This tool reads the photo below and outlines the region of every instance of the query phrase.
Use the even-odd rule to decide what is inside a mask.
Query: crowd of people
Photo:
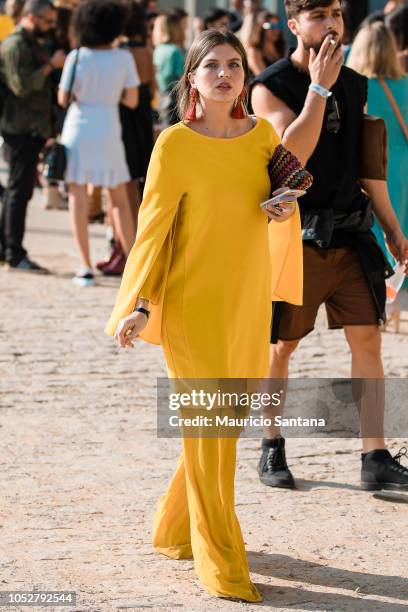
[[[3,196],[0,255],[10,266],[35,272],[47,272],[28,257],[22,244],[26,208],[35,184],[43,187],[45,208],[69,208],[74,236],[82,263],[73,280],[82,287],[95,284],[94,267],[90,258],[87,231],[88,222],[107,221],[110,249],[106,260],[95,263],[102,274],[121,275],[136,231],[138,212],[154,140],[161,130],[180,121],[174,86],[182,76],[188,44],[203,31],[219,29],[235,32],[246,50],[251,78],[255,78],[287,54],[287,38],[280,16],[263,9],[258,0],[233,0],[228,10],[217,7],[207,9],[201,17],[191,18],[180,6],[161,12],[154,0],[109,0],[81,2],[74,0],[41,1],[7,0],[3,2],[1,63],[3,108],[1,126],[5,155],[10,167],[9,185]],[[407,107],[407,79],[405,75],[408,63],[407,21],[408,9],[402,1],[395,0],[366,18],[362,23],[350,57],[350,65],[369,78],[369,111],[386,119],[390,137],[390,188],[393,202],[403,227],[407,231],[407,191],[397,167],[406,157],[405,140],[387,101],[375,85],[378,76],[387,79],[402,111]],[[51,138],[60,138],[69,152],[65,186],[55,181],[43,181],[37,174],[38,160]],[[133,75],[109,87],[109,61],[125,62],[129,54],[119,52],[122,48],[133,56]],[[347,59],[352,45],[352,3],[345,0],[342,5],[345,27],[343,50]],[[28,54],[24,69],[16,65],[19,53]],[[76,74],[69,97],[70,74],[76,62]],[[374,230],[385,248],[378,223]],[[73,102],[68,112],[64,109],[72,98]],[[72,49],[81,48],[78,59]],[[370,45],[377,32],[377,45]],[[397,54],[400,70],[394,65]],[[90,93],[90,86],[95,88],[94,97]],[[25,84],[23,90],[16,81]]]
[[[0,257],[12,269],[44,274],[45,270],[28,256],[23,244],[27,206],[38,181],[39,158],[44,148],[58,137],[66,153],[65,181],[71,225],[81,264],[72,280],[82,288],[95,284],[95,266],[105,275],[123,275],[117,300],[106,330],[123,347],[132,347],[136,337],[162,345],[170,378],[287,380],[292,353],[313,329],[319,307],[325,304],[329,329],[343,329],[352,355],[352,377],[374,382],[359,400],[363,452],[361,458],[361,488],[368,490],[408,488],[408,470],[387,450],[381,426],[385,403],[380,328],[386,321],[386,284],[397,261],[408,275],[408,194],[406,178],[401,170],[408,156],[407,6],[395,0],[386,3],[383,11],[367,17],[355,33],[352,28],[352,3],[339,0],[285,0],[288,27],[298,46],[288,51],[282,19],[256,2],[235,0],[228,10],[213,8],[189,24],[189,16],[181,7],[162,12],[154,1],[118,0],[25,0],[8,0],[5,7],[14,24],[0,46],[0,127],[10,176],[2,197],[0,228]],[[196,572],[205,588],[214,595],[258,602],[262,597],[250,579],[242,535],[234,509],[235,438],[205,438],[183,438],[183,450],[174,475],[156,513],[153,540],[156,550],[174,559],[194,556]],[[271,162],[280,142],[313,177],[313,184],[297,205],[296,197],[271,189]],[[264,433],[258,472],[266,486],[295,488],[295,480],[286,462],[285,440],[273,426]],[[389,172],[370,163],[374,148],[364,148],[365,112],[384,118],[389,136]],[[88,236],[88,222],[103,215],[109,224],[111,250],[106,260],[93,265]],[[44,188],[48,196],[64,191],[53,181]],[[106,209],[102,211],[102,190],[106,195]],[[372,414],[380,415],[373,431]]]
[[[285,56],[276,16],[260,10],[252,17],[253,29],[245,46],[224,24],[212,30],[206,14],[203,30],[190,49],[177,87],[170,90],[181,121],[161,135],[154,149],[140,220],[140,231],[127,263],[117,300],[106,330],[123,347],[133,347],[135,338],[162,344],[170,379],[217,379],[266,378],[273,387],[286,389],[291,356],[313,329],[319,307],[325,304],[329,329],[343,329],[351,354],[351,377],[364,380],[364,390],[358,400],[362,444],[361,487],[365,490],[408,490],[408,469],[400,463],[404,450],[393,456],[386,447],[383,428],[385,397],[380,327],[386,320],[386,282],[392,275],[396,260],[408,275],[408,259],[406,183],[400,171],[408,149],[405,123],[408,109],[404,52],[388,23],[395,11],[366,20],[355,36],[345,30],[345,15],[339,0],[285,0],[289,29],[297,40],[297,47]],[[215,441],[203,432],[193,438],[183,437],[183,450],[165,495],[160,499],[154,523],[153,544],[158,551],[172,558],[194,557],[196,571],[204,587],[213,595],[259,601],[262,596],[250,580],[242,539],[233,506],[233,484],[236,439],[218,437]],[[256,204],[267,196],[266,163],[279,140],[310,172],[315,180],[299,203],[300,224],[296,223],[296,209],[287,195],[277,208],[270,203],[263,208],[270,220],[269,243],[272,273],[264,250],[268,244],[267,226]],[[277,426],[265,427],[258,469],[261,482],[270,487],[295,488],[296,482],[286,460],[285,440]],[[377,147],[384,153],[384,141],[377,138],[365,145],[366,109],[385,119],[390,140],[388,176],[382,164],[373,164]],[[270,315],[263,277],[272,280],[273,311]],[[265,339],[272,320],[269,371],[266,366],[268,347]],[[378,241],[373,230],[373,212],[377,220]],[[252,105],[254,116],[246,114],[246,103]],[[260,30],[274,33],[270,38],[262,37]],[[209,17],[227,18],[216,11]],[[285,408],[282,400],[274,416]],[[238,36],[245,30],[245,15]]]

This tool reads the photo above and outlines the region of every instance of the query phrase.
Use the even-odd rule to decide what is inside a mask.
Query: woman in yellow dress
[[[136,337],[162,345],[170,378],[186,379],[261,378],[267,376],[272,298],[301,303],[301,237],[297,205],[289,201],[281,206],[281,212],[263,211],[259,204],[269,197],[270,185],[267,166],[279,139],[268,121],[246,115],[244,111],[245,92],[248,81],[248,65],[244,49],[238,39],[230,32],[206,31],[194,42],[187,57],[185,72],[179,84],[180,114],[185,120],[163,131],[155,145],[147,176],[136,241],[128,260],[114,309],[105,330],[124,347],[132,347]],[[153,544],[158,551],[174,559],[194,557],[195,570],[204,587],[213,595],[255,602],[261,600],[260,593],[251,581],[241,530],[234,508],[234,481],[237,438],[184,438],[176,471],[164,496],[160,499],[154,521]],[[278,245],[279,253],[269,252],[272,244]],[[283,223],[268,223],[267,216]]]

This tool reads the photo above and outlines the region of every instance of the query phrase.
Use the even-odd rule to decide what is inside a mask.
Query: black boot
[[[403,447],[393,458],[389,451],[384,449],[374,450],[362,455],[361,485],[362,489],[371,491],[384,489],[391,490],[408,490],[408,469],[400,464],[400,460],[402,456],[407,456],[407,448]]]
[[[295,483],[291,472],[287,466],[285,452],[285,440],[282,436],[271,440],[264,439],[262,443],[262,453],[258,467],[258,472],[261,482],[266,485],[272,487],[288,488],[295,489]]]

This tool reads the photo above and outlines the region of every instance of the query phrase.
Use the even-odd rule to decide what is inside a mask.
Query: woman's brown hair
[[[183,118],[189,105],[191,88],[189,78],[189,74],[194,72],[211,50],[218,46],[225,45],[229,45],[238,53],[241,58],[245,77],[244,83],[244,87],[247,91],[250,76],[249,71],[248,62],[245,50],[241,42],[232,32],[216,30],[208,30],[201,33],[195,40],[189,50],[186,60],[184,72],[180,80],[176,86],[175,91],[177,96],[179,113],[180,117]]]
[[[180,17],[178,15],[171,13],[160,13],[154,23],[152,37],[154,46],[171,43],[181,47],[184,45],[184,31],[182,26]]]

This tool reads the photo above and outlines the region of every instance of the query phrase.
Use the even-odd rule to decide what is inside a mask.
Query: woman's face
[[[244,88],[245,75],[241,57],[238,51],[228,44],[224,44],[213,48],[203,59],[194,73],[189,76],[192,87],[196,87],[202,99],[222,103],[232,103],[239,95]]]

